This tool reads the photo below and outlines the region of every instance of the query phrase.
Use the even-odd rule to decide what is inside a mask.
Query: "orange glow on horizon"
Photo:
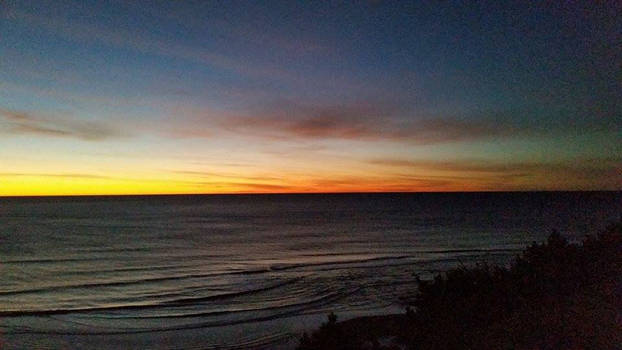
[[[363,179],[337,180],[321,180],[287,181],[279,183],[254,183],[246,182],[242,179],[230,179],[226,182],[202,183],[184,179],[125,179],[69,176],[47,176],[41,175],[25,176],[0,176],[0,196],[52,196],[75,195],[140,195],[173,194],[217,194],[270,193],[322,193],[355,192],[425,192],[448,191],[475,191],[484,189],[477,185],[464,183],[438,186],[431,186],[414,182],[396,182],[389,179],[372,181]]]
[[[320,181],[290,182],[281,184],[233,182],[227,182],[208,184],[199,184],[191,181],[177,180],[156,180],[81,178],[56,176],[52,177],[40,176],[22,176],[18,177],[0,177],[0,196],[55,196],[78,195],[145,195],[188,194],[220,194],[319,193],[378,192],[458,192],[499,190],[500,189],[487,187],[483,184],[466,181],[433,186],[424,183],[408,182],[375,181],[369,181],[361,180],[348,182],[338,181]],[[506,188],[500,190],[521,190],[521,188]]]
[[[99,169],[81,163],[77,165],[61,164],[65,172],[58,172],[60,166],[47,163],[29,166],[25,164],[10,172],[0,173],[0,196],[116,195],[199,194],[284,193],[392,192],[454,192],[487,191],[564,190],[602,190],[602,184],[592,179],[587,171],[574,170],[577,175],[573,177],[562,177],[574,169],[563,166],[554,166],[534,168],[527,164],[521,167],[526,170],[515,175],[516,169],[509,169],[489,164],[484,166],[458,163],[430,163],[422,162],[418,164],[389,162],[350,162],[346,170],[327,159],[319,166],[320,162],[306,164],[305,168],[293,165],[281,168],[267,164],[243,167],[211,166],[178,166],[184,170],[158,169],[157,165],[148,170],[139,165],[118,164],[116,172],[103,172]],[[610,188],[615,189],[618,184],[613,176]]]

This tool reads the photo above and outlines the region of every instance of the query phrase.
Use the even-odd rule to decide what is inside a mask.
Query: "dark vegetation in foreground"
[[[419,288],[406,314],[362,318],[338,323],[334,314],[329,315],[329,320],[310,335],[304,334],[300,341],[299,350],[326,349],[622,349],[622,223],[618,223],[597,235],[588,237],[580,244],[569,244],[558,232],[553,232],[544,244],[531,244],[508,268],[481,264],[470,268],[460,267],[436,276],[432,281],[419,281]]]

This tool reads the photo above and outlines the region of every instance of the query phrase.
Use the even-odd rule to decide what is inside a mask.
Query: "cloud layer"
[[[603,188],[614,189],[622,186],[622,159],[605,158],[601,159],[583,159],[574,161],[545,163],[541,162],[523,162],[519,161],[507,162],[463,159],[462,160],[444,161],[389,159],[372,159],[367,162],[380,167],[392,169],[388,172],[408,176],[445,179],[457,184],[471,183],[483,189],[489,190],[493,189],[502,190],[525,189],[525,186],[532,186],[532,189],[559,189],[570,188],[593,189]]]
[[[0,132],[12,135],[22,135],[27,134],[55,137],[71,138],[92,141],[96,141],[120,137],[124,135],[120,130],[110,125],[101,122],[81,120],[64,117],[56,117],[54,118],[3,109],[0,109]]]
[[[218,126],[227,130],[248,135],[273,138],[330,139],[363,140],[363,141],[386,140],[397,141],[420,145],[512,136],[532,132],[529,128],[499,122],[491,118],[463,118],[443,117],[431,118],[410,116],[403,118],[399,116],[395,107],[368,105],[327,105],[307,106],[288,103],[279,103],[252,112],[224,117],[217,122]]]

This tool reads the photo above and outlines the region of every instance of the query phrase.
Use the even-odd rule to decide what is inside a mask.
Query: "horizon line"
[[[575,189],[573,190],[492,190],[462,191],[354,191],[332,192],[242,192],[220,193],[160,193],[146,194],[142,193],[136,194],[76,194],[58,195],[54,194],[50,195],[0,195],[0,199],[23,198],[61,198],[84,197],[166,197],[199,196],[241,196],[258,195],[262,196],[269,195],[322,195],[375,194],[422,194],[479,193],[580,193],[590,192],[594,193],[601,192],[622,192],[622,189],[610,190],[605,189],[599,190],[581,190]]]

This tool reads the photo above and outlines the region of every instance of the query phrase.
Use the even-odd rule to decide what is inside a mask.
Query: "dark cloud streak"
[[[596,118],[597,114],[586,113],[584,118],[578,118],[571,122],[563,120],[543,122],[537,111],[530,110],[465,112],[447,116],[419,114],[387,103],[378,102],[337,105],[329,105],[323,104],[307,105],[282,101],[262,106],[243,113],[231,114],[216,120],[215,126],[235,133],[274,139],[337,139],[371,141],[393,141],[415,145],[430,145],[434,144],[533,137],[559,137],[565,135],[575,137],[577,133],[610,132],[617,123],[607,118]]]
[[[426,160],[384,159],[370,159],[368,163],[384,167],[393,167],[403,176],[419,176],[423,175],[427,178],[435,177],[453,179],[460,181],[467,180],[487,184],[492,188],[509,188],[522,181],[532,181],[529,179],[540,179],[535,183],[540,183],[546,188],[550,189],[565,183],[581,184],[585,189],[600,188],[616,189],[622,187],[622,159],[606,158],[602,159],[585,159],[562,162],[507,162],[476,160],[432,161]],[[443,173],[452,174],[447,177]]]
[[[391,166],[404,169],[423,169],[453,172],[472,172],[495,173],[506,173],[510,172],[523,173],[534,171],[587,172],[595,172],[610,169],[617,169],[622,170],[622,159],[584,159],[580,162],[556,162],[552,163],[536,162],[511,162],[503,163],[496,161],[474,160],[436,161],[421,160],[387,159],[371,159],[367,163],[385,166]]]
[[[125,136],[125,133],[120,130],[102,122],[92,121],[77,120],[64,117],[45,117],[28,113],[0,109],[0,132],[16,135],[32,134],[37,135],[56,137],[72,138],[90,141],[97,141]]]
[[[201,178],[214,178],[212,177],[221,178],[226,178],[241,179],[255,181],[268,181],[281,180],[283,179],[278,177],[258,176],[251,176],[239,175],[228,173],[203,172],[201,171],[175,170],[174,170],[171,172],[178,174],[194,176]]]
[[[491,118],[481,118],[463,119],[447,117],[443,118],[413,118],[405,119],[397,117],[396,108],[389,106],[357,105],[331,106],[302,106],[285,103],[261,109],[247,115],[231,116],[220,121],[219,126],[229,131],[262,137],[277,138],[328,139],[362,140],[367,141],[390,140],[422,145],[451,142],[457,142],[499,137],[509,137],[513,135],[530,133],[531,129],[507,123],[501,123]]]
[[[227,188],[235,187],[233,188],[240,188],[240,190],[232,191],[243,193],[247,191],[252,192],[262,192],[285,191],[290,191],[298,188],[297,187],[286,185],[275,184],[255,183],[251,183],[218,181],[214,181],[198,182],[190,181],[187,183],[202,187],[208,187],[211,189],[222,187]]]

